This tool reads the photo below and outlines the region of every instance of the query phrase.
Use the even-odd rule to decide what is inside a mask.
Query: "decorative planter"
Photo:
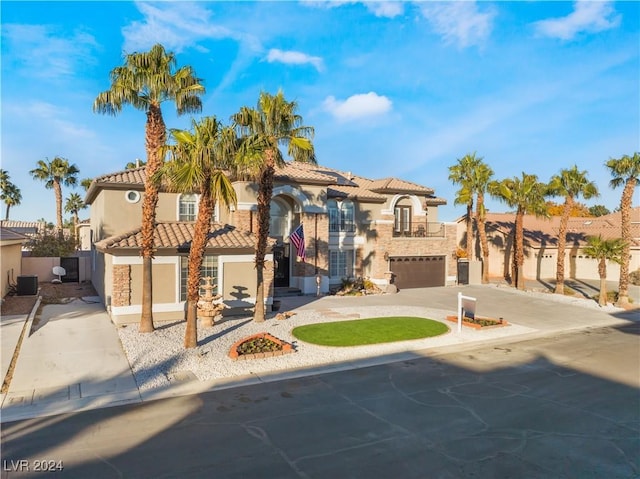
[[[237,360],[256,359],[273,357],[295,352],[292,345],[280,339],[275,337],[268,333],[260,333],[241,339],[232,345],[228,355],[233,360]],[[280,349],[274,351],[270,351],[246,354],[239,352],[240,346],[255,339],[266,339],[279,345]]]
[[[499,319],[477,316],[473,319],[465,317],[462,318],[462,325],[475,329],[490,329],[500,327],[508,326],[510,324],[508,322],[502,319]],[[445,318],[449,321],[456,323],[458,322],[458,316],[450,315]]]

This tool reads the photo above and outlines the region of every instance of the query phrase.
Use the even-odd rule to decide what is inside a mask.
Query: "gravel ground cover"
[[[140,334],[136,325],[119,328],[118,333],[140,389],[146,391],[168,386],[173,380],[190,373],[201,381],[206,381],[320,366],[397,353],[416,351],[473,340],[497,338],[534,331],[533,329],[515,324],[491,330],[472,330],[464,327],[461,333],[455,333],[456,326],[445,320],[450,311],[420,307],[398,306],[389,307],[339,308],[312,310],[296,310],[294,316],[278,321],[272,313],[264,323],[254,323],[251,317],[226,318],[218,322],[211,328],[198,327],[198,347],[186,351],[183,346],[185,322],[157,322],[157,330],[152,334]],[[375,317],[382,316],[418,316],[443,322],[450,328],[449,332],[437,337],[374,345],[347,347],[331,347],[314,345],[297,340],[291,333],[294,327],[313,323]],[[295,353],[270,358],[235,361],[228,357],[229,349],[235,342],[251,335],[265,332],[294,345]],[[582,298],[532,291],[521,291],[511,288],[505,288],[515,295],[529,295],[542,298],[548,301],[567,303],[586,308],[598,309],[608,312],[622,311],[612,305],[601,308],[595,301]]]
[[[287,320],[277,320],[272,316],[262,323],[254,323],[251,317],[230,318],[218,322],[211,328],[198,327],[198,347],[186,351],[183,346],[185,322],[158,323],[156,332],[149,334],[140,334],[136,325],[117,329],[140,390],[146,391],[169,385],[174,378],[182,377],[185,372],[191,372],[199,381],[206,381],[340,363],[377,356],[421,350],[476,339],[482,339],[532,331],[530,328],[514,325],[489,332],[472,330],[454,333],[445,318],[449,311],[416,307],[394,306],[395,307],[337,308],[329,310],[301,310]],[[372,345],[348,347],[332,347],[315,345],[298,341],[291,333],[294,327],[321,322],[358,319],[362,318],[386,316],[414,316],[427,318],[442,322],[450,328],[449,332],[437,337]],[[248,336],[265,332],[294,345],[295,353],[270,358],[235,361],[228,357],[229,348],[236,342]]]

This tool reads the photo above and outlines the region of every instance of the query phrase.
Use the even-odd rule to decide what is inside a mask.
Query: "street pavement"
[[[176,381],[166,389],[143,392],[139,390],[115,328],[104,308],[93,297],[68,303],[45,305],[40,316],[26,318],[27,324],[8,392],[1,397],[0,422],[5,422],[28,418],[146,401],[153,399],[198,393],[209,390],[283,379],[317,373],[319,369],[283,371],[272,374],[256,374],[248,371],[246,376],[209,383]],[[312,309],[321,310],[359,307],[367,309],[394,304],[409,306],[426,306],[455,314],[458,292],[477,298],[477,315],[506,319],[513,327],[482,331],[481,335],[448,335],[437,339],[438,345],[428,349],[433,354],[466,348],[480,341],[506,341],[505,337],[527,333],[529,337],[563,331],[619,324],[627,320],[639,319],[638,310],[606,312],[595,307],[584,308],[585,300],[577,297],[575,304],[551,301],[553,295],[519,292],[510,287],[501,284],[414,289],[404,290],[395,295],[373,295],[364,297],[306,296],[282,298],[281,311],[290,311]],[[10,355],[16,348],[22,325],[18,317],[8,320],[2,319],[2,361],[3,371]],[[325,366],[319,370],[328,371],[377,364],[388,360],[377,356],[363,361]],[[532,292],[542,284],[532,283],[527,286]],[[395,361],[412,356],[408,351],[405,356],[395,355]]]
[[[2,430],[3,478],[40,476],[36,469],[44,467],[53,473],[44,477],[85,478],[319,478],[498,478],[608,478],[640,478],[639,321],[620,321],[610,326],[551,332],[536,338],[511,337],[496,344],[478,344],[446,353],[415,353],[412,358],[388,357],[385,364],[129,405],[6,423]]]
[[[640,478],[640,402],[639,310],[600,309],[582,299],[558,302],[554,296],[520,292],[501,284],[404,290],[397,294],[360,297],[283,297],[281,310],[367,308],[390,304],[415,305],[455,312],[457,293],[477,298],[477,314],[505,319],[519,328],[501,328],[500,338],[485,330],[482,338],[442,344],[434,348],[376,357],[345,370],[339,366],[258,376],[204,389],[196,383],[146,397],[140,394],[115,329],[104,309],[90,298],[63,305],[45,305],[39,318],[29,317],[8,393],[2,399],[2,477],[29,477],[44,465],[61,477],[255,477],[280,478],[495,477]],[[13,334],[2,334],[3,358],[21,321],[10,321]],[[527,331],[512,336],[504,331]]]

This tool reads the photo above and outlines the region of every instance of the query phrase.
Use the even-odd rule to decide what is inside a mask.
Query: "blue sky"
[[[128,162],[144,157],[144,114],[128,106],[116,118],[91,112],[96,95],[109,87],[109,71],[123,62],[123,53],[146,50],[158,41],[177,54],[178,65],[191,65],[207,87],[202,115],[214,115],[225,121],[242,106],[255,106],[260,90],[273,93],[282,88],[287,99],[297,101],[304,123],[314,127],[318,163],[371,178],[394,176],[429,186],[449,203],[440,209],[440,220],[450,221],[464,214],[464,208],[453,205],[456,188],[447,179],[449,167],[467,153],[477,152],[494,169],[496,180],[531,172],[543,180],[575,164],[598,184],[602,197],[586,203],[618,207],[621,190],[611,190],[605,161],[640,150],[640,3],[636,2],[188,2],[2,2],[2,86],[2,166],[22,192],[22,205],[11,209],[11,219],[30,220],[55,217],[54,193],[28,176],[38,160],[62,156],[79,166],[81,179],[119,170]],[[162,109],[169,128],[189,128],[191,116],[177,117],[169,102]],[[505,211],[505,205],[489,200],[490,211]]]

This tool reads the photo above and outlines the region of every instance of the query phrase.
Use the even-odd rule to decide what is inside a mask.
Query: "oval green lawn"
[[[292,332],[293,336],[300,340],[314,344],[329,346],[350,346],[367,345],[425,338],[441,335],[450,330],[445,324],[427,318],[411,317],[380,317],[355,320],[319,323],[295,327]]]

